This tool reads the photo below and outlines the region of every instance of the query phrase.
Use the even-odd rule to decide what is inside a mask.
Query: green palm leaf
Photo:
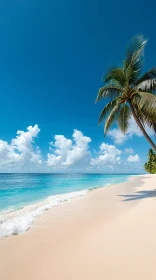
[[[140,110],[144,109],[145,112],[146,110],[147,115],[149,112],[149,114],[153,112],[155,115],[156,113],[156,96],[150,93],[144,92],[139,92],[140,97],[141,95],[140,102],[138,104],[138,109]]]
[[[147,40],[141,35],[138,35],[134,36],[131,40],[129,45],[127,49],[126,60],[124,62],[125,69],[127,69],[128,68],[130,64],[134,64],[136,61],[140,59],[140,57],[143,53],[145,47],[147,43]]]
[[[156,132],[156,114],[153,112],[149,112],[147,115],[147,112],[142,109],[143,110],[138,111],[140,110],[137,110],[137,114],[139,119],[141,122],[143,126],[147,125],[152,129],[155,134]]]
[[[146,80],[142,82],[137,85],[137,88],[141,91],[152,93],[155,91],[156,91],[156,79],[150,79]]]
[[[126,76],[127,82],[128,83],[130,84],[135,82],[139,77],[141,73],[144,61],[143,56],[144,49],[147,42],[147,40],[145,40],[143,36],[136,36],[134,37],[133,37],[130,45],[128,49],[126,59],[124,63],[125,67]]]
[[[110,127],[114,121],[117,117],[118,111],[120,107],[120,105],[118,104],[116,105],[114,106],[116,107],[114,107],[109,115],[106,120],[104,130],[104,131],[105,136],[107,132]]]
[[[125,83],[125,74],[123,68],[118,68],[114,67],[110,69],[107,73],[103,79],[104,84],[105,83],[108,83],[109,81],[114,80],[118,82],[120,86],[121,85],[123,86]]]
[[[117,102],[118,98],[115,98],[115,99],[111,101],[107,104],[105,106],[101,112],[98,122],[99,125],[110,112],[117,104]]]
[[[105,97],[109,97],[112,98],[119,95],[121,93],[122,89],[121,87],[117,86],[112,84],[112,85],[105,86],[99,89],[98,96],[97,94],[96,102],[97,102],[103,98]]]
[[[142,77],[137,80],[135,84],[136,85],[139,87],[140,84],[147,81],[152,80],[156,78],[156,68],[153,68],[151,69],[145,73]]]
[[[131,111],[128,105],[124,104],[121,108],[118,115],[118,120],[117,118],[118,125],[122,132],[125,133],[127,131],[129,124],[129,120],[131,115]]]
[[[132,102],[132,103],[136,110],[138,118],[139,118],[143,126],[148,125],[156,134],[156,105],[155,107],[156,101],[156,96],[152,94],[144,92],[139,92],[134,98]]]

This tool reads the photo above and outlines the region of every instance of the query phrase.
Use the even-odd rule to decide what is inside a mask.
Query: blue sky
[[[145,70],[155,66],[154,61],[156,45],[155,34],[155,11],[156,5],[153,0],[148,6],[146,1],[132,1],[128,2],[120,1],[82,0],[77,1],[69,0],[38,1],[34,0],[7,0],[0,3],[0,95],[1,105],[0,116],[1,162],[0,171],[58,171],[62,162],[45,167],[49,153],[58,156],[55,150],[57,149],[55,135],[61,135],[72,140],[73,130],[80,131],[92,140],[85,149],[90,160],[85,164],[90,166],[91,159],[96,159],[100,154],[100,146],[104,141],[108,146],[113,145],[122,153],[115,156],[122,158],[114,162],[113,167],[106,161],[100,166],[91,166],[90,171],[99,170],[103,172],[111,170],[123,171],[123,162],[126,167],[125,172],[129,170],[130,163],[133,170],[142,170],[142,166],[145,161],[149,146],[144,137],[136,136],[135,128],[121,141],[116,141],[111,137],[103,138],[103,126],[98,127],[97,122],[99,114],[104,102],[94,105],[98,89],[101,85],[101,78],[109,66],[120,63],[124,58],[125,50],[129,40],[133,35],[143,33],[149,40],[145,55],[146,59]],[[17,142],[14,147],[11,140],[16,138],[18,130],[26,132],[29,126],[34,127],[37,123],[40,133],[37,129],[31,136],[27,134],[29,141],[25,143],[25,152]],[[84,157],[75,164],[70,166],[68,170],[79,171],[84,162]],[[30,152],[40,155],[41,164],[32,163]],[[16,162],[10,161],[12,151],[23,158]],[[129,156],[133,156],[135,163],[126,161]],[[76,146],[73,141],[70,151]],[[102,151],[102,155],[106,154],[106,149]],[[131,153],[124,151],[131,148]],[[19,137],[17,141],[23,141]],[[134,156],[138,155],[139,160]],[[83,148],[76,144],[78,148]]]

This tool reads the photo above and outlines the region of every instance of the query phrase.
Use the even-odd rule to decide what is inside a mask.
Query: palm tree
[[[154,149],[149,149],[148,156],[148,162],[145,163],[144,167],[146,171],[152,174],[155,174],[156,172],[156,153],[152,150]]]
[[[153,68],[142,75],[141,75],[143,67],[144,57],[144,49],[147,43],[147,41],[144,37],[139,35],[132,38],[130,44],[127,49],[126,58],[123,62],[122,67],[112,67],[103,79],[104,85],[101,89],[100,87],[96,100],[96,102],[104,98],[109,98],[110,100],[108,104],[106,104],[101,113],[99,119],[99,125],[104,119],[105,121],[104,134],[106,134],[111,125],[116,121],[117,121],[119,127],[124,134],[129,126],[129,121],[132,115],[145,137],[153,148],[156,151],[156,146],[145,130],[145,125],[150,126],[153,130],[155,134],[156,130],[156,98],[155,94],[156,86],[156,68]]]

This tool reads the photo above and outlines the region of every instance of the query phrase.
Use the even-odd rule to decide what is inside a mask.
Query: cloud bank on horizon
[[[64,135],[55,135],[53,140],[49,145],[49,154],[43,155],[39,147],[35,144],[35,140],[38,136],[40,132],[40,128],[36,125],[27,127],[27,131],[17,131],[16,137],[11,140],[10,145],[7,141],[0,140],[0,172],[117,172],[141,172],[142,166],[139,155],[134,153],[133,149],[129,147],[122,149],[104,142],[102,142],[97,150],[91,150],[90,144],[93,140],[89,137],[84,135],[81,131],[74,129],[71,139],[67,139]],[[140,137],[141,135],[139,130],[138,133],[134,123],[126,135],[120,136],[120,131],[117,129],[110,129],[109,136],[114,138],[114,142],[121,144],[134,134]]]

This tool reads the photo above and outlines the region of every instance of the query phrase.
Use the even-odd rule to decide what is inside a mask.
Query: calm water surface
[[[122,182],[127,180],[129,176],[128,174],[124,175],[116,175],[92,174],[0,174],[0,211],[7,209],[17,209],[32,203],[37,202],[43,200],[49,196],[74,192],[93,188],[107,186],[107,185]]]

